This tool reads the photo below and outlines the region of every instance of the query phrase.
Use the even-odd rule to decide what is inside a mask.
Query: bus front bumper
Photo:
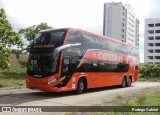
[[[55,85],[49,84],[41,85],[33,84],[29,82],[27,84],[26,82],[26,87],[30,89],[38,89],[42,91],[53,92],[62,92],[75,90],[75,88],[68,88],[67,86],[63,87],[59,87],[61,88],[57,87],[53,86]]]

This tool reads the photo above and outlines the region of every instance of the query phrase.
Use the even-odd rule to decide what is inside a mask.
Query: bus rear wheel
[[[126,77],[123,77],[122,83],[121,86],[123,88],[126,86],[127,82],[126,81]]]
[[[80,79],[78,83],[76,93],[78,94],[82,94],[84,92],[85,88],[85,83],[83,79]]]
[[[132,82],[131,76],[130,78],[129,76],[127,83],[127,87],[130,87]]]

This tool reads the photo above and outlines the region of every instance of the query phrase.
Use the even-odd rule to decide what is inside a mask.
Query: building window
[[[126,24],[122,23],[122,27],[126,26],[124,25]]]
[[[160,46],[160,43],[155,43],[155,46]]]
[[[148,56],[148,59],[153,59],[153,56]]]
[[[133,39],[128,38],[128,40],[133,42]]]
[[[122,33],[124,33],[124,29],[121,29]]]
[[[156,53],[160,53],[160,49],[156,49],[155,52]]]
[[[130,33],[127,34],[133,37],[135,36]]]
[[[155,25],[156,27],[160,27],[160,23],[156,23]]]
[[[153,46],[153,43],[148,43],[147,42],[148,46]]]
[[[148,24],[148,27],[154,27],[154,24]]]
[[[125,17],[125,13],[123,11],[122,16]]]
[[[122,19],[122,22],[126,21],[125,20],[124,16]]]
[[[148,40],[153,40],[155,38],[152,37],[148,37]]]
[[[148,53],[153,53],[153,50],[148,50]]]
[[[155,33],[160,33],[160,30],[155,30]]]
[[[150,34],[153,34],[154,32],[154,30],[148,30],[149,35]]]
[[[131,28],[127,28],[131,31],[134,32]]]
[[[155,40],[160,40],[160,36],[155,36]]]
[[[124,6],[123,5],[123,10],[125,10]]]
[[[124,34],[122,34],[121,37],[124,38]]]
[[[155,59],[160,59],[160,56],[155,56]]]

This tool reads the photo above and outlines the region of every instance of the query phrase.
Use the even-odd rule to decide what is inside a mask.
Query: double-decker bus
[[[32,89],[39,89],[44,91],[55,92],[59,92],[70,91],[74,90],[78,93],[83,93],[86,89],[93,88],[103,87],[116,85],[120,85],[123,87],[127,86],[131,86],[131,83],[138,81],[139,62],[139,58],[138,47],[133,46],[117,40],[107,37],[96,34],[83,30],[79,29],[67,28],[62,29],[56,29],[44,30],[38,33],[36,37],[28,50],[29,50],[29,54],[27,67],[26,80],[26,87]]]

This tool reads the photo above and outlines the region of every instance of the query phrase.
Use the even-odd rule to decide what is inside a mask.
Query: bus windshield
[[[53,30],[54,31],[41,32],[37,34],[35,40],[34,38],[33,44],[54,44],[61,43],[62,45],[66,31],[64,30],[55,31]]]
[[[27,73],[33,76],[34,77],[45,77],[53,74],[57,72],[58,71],[57,68],[57,60],[53,59],[53,53],[30,53],[28,61],[27,69]]]
[[[60,29],[62,30],[57,30],[45,31],[38,33],[31,46],[28,60],[27,69],[27,73],[32,76],[35,77],[46,77],[54,74],[58,72],[58,69],[57,64],[59,64],[59,58],[58,56],[55,60],[54,53],[55,48],[62,46],[64,41],[65,35],[67,31],[64,29]],[[60,55],[59,53],[58,55]]]

